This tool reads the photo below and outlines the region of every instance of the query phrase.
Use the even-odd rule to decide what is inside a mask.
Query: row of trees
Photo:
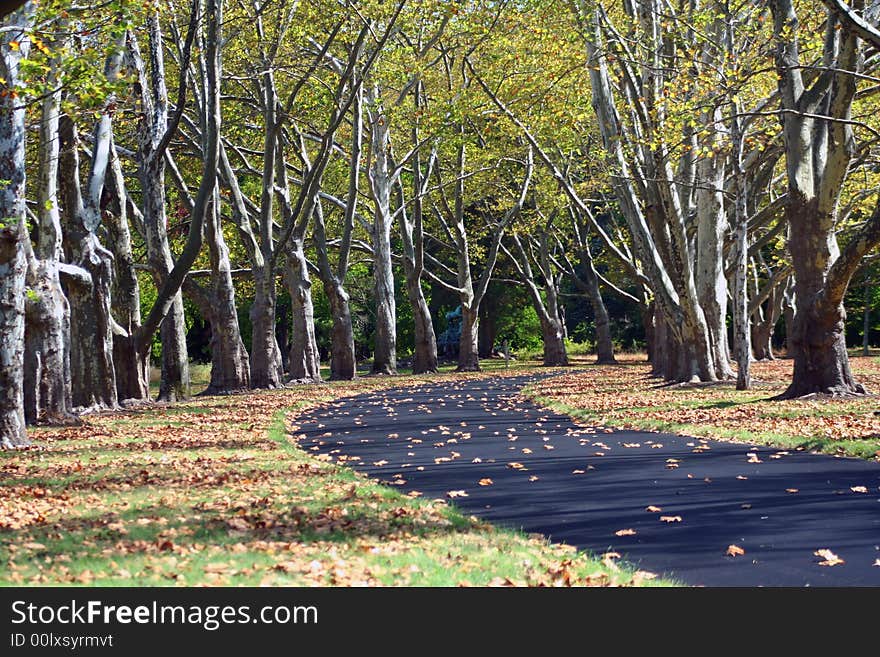
[[[135,2],[115,0],[95,8],[50,1],[24,3],[5,17],[0,36],[0,430],[4,447],[26,444],[25,423],[69,421],[85,408],[116,408],[125,400],[149,399],[149,358],[158,341],[163,401],[189,396],[185,298],[211,326],[211,393],[321,380],[312,287],[318,281],[330,305],[330,378],[352,379],[358,371],[349,290],[353,263],[369,262],[375,317],[372,373],[397,372],[397,283],[412,313],[415,373],[437,371],[437,342],[426,290],[441,288],[456,296],[462,309],[458,369],[479,370],[479,316],[501,262],[524,290],[540,321],[546,365],[566,365],[561,288],[567,279],[593,308],[599,362],[614,362],[606,294],[639,305],[654,373],[675,381],[731,379],[748,387],[750,359],[772,357],[769,340],[783,316],[795,373],[787,395],[863,392],[849,370],[844,329],[846,288],[880,238],[880,211],[875,192],[877,32],[871,6],[805,2],[607,3],[540,0],[445,2],[293,0]],[[279,335],[278,287],[290,295],[291,321]],[[239,324],[243,296],[249,303],[249,340]]]

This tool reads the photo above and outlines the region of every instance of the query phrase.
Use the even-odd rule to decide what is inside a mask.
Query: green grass
[[[671,585],[672,581],[646,578],[623,566],[538,537],[494,526],[466,514],[447,502],[408,495],[299,448],[292,436],[296,412],[353,393],[436,379],[400,376],[225,397],[202,397],[173,407],[85,417],[85,426],[65,429],[41,428],[32,435],[40,449],[0,454],[0,563],[0,585],[180,586],[203,585],[400,585],[445,586],[513,583],[519,585]]]

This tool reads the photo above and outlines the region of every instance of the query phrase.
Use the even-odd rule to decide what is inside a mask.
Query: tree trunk
[[[97,234],[102,221],[101,202],[111,146],[112,118],[115,101],[109,97],[95,126],[91,162],[84,196],[80,186],[79,140],[76,127],[71,117],[65,116],[59,122],[60,153],[59,164],[61,168],[62,196],[65,220],[63,244],[67,261],[88,274],[78,271],[65,279],[71,319],[70,344],[70,368],[72,383],[72,399],[75,407],[106,409],[118,407],[113,347],[114,334],[119,332],[112,315],[111,287],[113,279],[113,254],[102,246]],[[121,50],[117,50],[107,61],[104,75],[113,80],[120,69]]]
[[[144,356],[139,352],[136,326],[132,326],[127,335],[115,333],[113,337],[113,357],[118,401],[121,403],[127,400],[150,400],[149,386],[150,356],[148,351]]]
[[[24,127],[18,116],[24,111],[11,113],[15,117],[12,122],[0,117],[0,161],[12,161],[16,167],[9,169],[13,177],[13,184],[0,191],[0,210],[5,218],[0,226],[0,446],[7,448],[29,445],[25,427],[23,374],[25,317],[25,287],[26,265],[23,241],[28,238],[25,231],[24,204],[23,188],[24,181]],[[18,153],[13,141],[21,139],[21,149]],[[18,125],[10,126],[13,121]]]
[[[114,150],[110,150],[110,172],[105,189],[110,198],[103,216],[103,225],[107,231],[108,241],[114,257],[114,278],[111,293],[113,318],[127,334],[115,333],[113,339],[113,354],[118,400],[144,400],[150,398],[149,383],[150,358],[148,353],[141,354],[138,350],[138,334],[141,324],[139,280],[135,269],[128,218],[128,206],[121,166]]]
[[[275,332],[275,318],[276,298],[274,277],[268,261],[263,268],[253,268],[255,294],[250,313],[252,328],[252,340],[250,356],[251,384],[253,388],[265,388],[272,389],[281,387],[283,380],[283,372],[282,359]]]
[[[28,445],[24,411],[23,370],[25,319],[25,289],[27,266],[25,251],[28,236],[26,228],[25,185],[26,157],[25,107],[13,94],[5,93],[0,98],[0,175],[5,180],[0,186],[0,448],[10,448]],[[0,34],[0,76],[8,89],[15,89],[19,80],[19,64],[28,54],[29,42],[24,30],[30,23],[34,4],[28,3],[4,19],[4,26],[10,30]],[[17,48],[10,48],[10,42],[17,40]],[[22,31],[13,30],[13,26],[21,26]]]
[[[74,407],[107,409],[116,407],[118,399],[113,358],[113,321],[111,311],[111,289],[113,261],[112,254],[103,247],[93,233],[89,233],[75,246],[74,260],[78,266],[89,273],[90,282],[71,277],[67,281],[67,294],[70,304],[71,327],[70,344],[70,364],[73,403]]]
[[[737,364],[737,390],[745,390],[751,388],[751,374],[750,370],[752,350],[749,321],[749,304],[747,280],[748,274],[748,194],[747,179],[743,163],[744,138],[739,115],[740,103],[736,102],[733,107],[734,115],[731,120],[731,137],[733,150],[734,186],[736,195],[734,209],[734,241],[732,258],[734,267],[733,278],[733,335],[734,353]],[[729,46],[732,50],[732,42]]]
[[[31,424],[41,423],[62,424],[74,422],[69,351],[70,325],[70,308],[61,286],[57,261],[47,259],[34,262],[35,268],[29,271],[25,307],[24,397],[26,421]]]
[[[472,309],[466,305],[462,305],[462,320],[457,371],[481,371],[479,360],[478,342],[479,324],[479,320],[478,309]]]
[[[396,374],[397,369],[396,352],[396,312],[394,284],[391,257],[390,234],[390,220],[382,225],[377,221],[373,228],[377,235],[374,241],[374,257],[373,262],[374,290],[376,309],[376,325],[374,339],[374,359],[371,373],[389,375]]]
[[[165,159],[160,157],[158,161],[152,160],[140,165],[146,250],[156,289],[160,290],[174,266],[167,235],[167,222],[164,181]],[[159,332],[162,349],[161,360],[161,379],[158,399],[164,401],[176,401],[185,399],[190,395],[188,357],[186,344],[184,311],[181,292],[173,295],[171,306],[161,323]]]
[[[13,177],[13,184],[0,191],[0,210],[5,218],[0,225],[0,448],[10,448],[29,445],[25,425],[23,375],[25,319],[25,287],[26,263],[23,244],[27,236],[25,229],[23,184],[24,180],[24,126],[18,115],[24,115],[23,111],[8,113],[14,117],[12,122],[0,117],[0,161],[12,161],[16,167],[9,170]],[[21,139],[21,149],[18,153],[14,141]]]
[[[325,292],[329,301],[332,321],[331,338],[330,380],[352,380],[357,378],[354,338],[349,303],[349,297],[343,286],[335,280],[323,281]]]
[[[794,316],[796,312],[795,284],[794,277],[791,278],[783,294],[783,314],[786,333],[785,347],[787,359],[791,357],[793,350],[791,339],[792,331],[794,324]]]
[[[495,344],[497,337],[497,325],[496,321],[497,309],[494,303],[487,303],[485,299],[481,305],[481,309],[483,316],[480,320],[478,334],[478,354],[480,358],[490,358],[493,354]],[[489,299],[494,298],[490,296]]]
[[[871,307],[872,287],[870,279],[866,274],[863,289],[864,296],[863,315],[863,329],[862,356],[869,356],[870,340],[871,314]]]
[[[705,185],[712,185],[711,189],[701,188],[697,190],[698,208],[696,263],[696,285],[699,302],[704,312],[716,378],[729,379],[733,377],[728,346],[726,318],[727,314],[727,284],[724,268],[723,248],[728,225],[723,200],[724,167],[714,159],[704,159],[699,165]],[[706,165],[712,168],[708,171],[703,170]]]
[[[211,336],[212,366],[210,383],[204,394],[225,393],[244,390],[250,387],[250,372],[248,355],[241,337],[235,300],[235,295],[228,249],[222,234],[219,211],[219,196],[215,193],[208,215],[206,231],[211,267]]]
[[[789,250],[795,270],[795,290],[797,305],[789,342],[794,363],[792,383],[781,397],[794,398],[814,393],[838,395],[865,394],[865,388],[855,381],[851,372],[845,340],[845,311],[842,303],[829,300],[825,294],[826,275],[837,254],[837,247],[833,232],[823,228],[834,221],[829,217],[818,217],[818,204],[797,199],[794,192],[790,190],[786,213],[791,229],[789,237]]]
[[[780,398],[793,398],[815,393],[841,395],[862,394],[866,390],[853,379],[845,343],[845,313],[843,301],[847,285],[860,260],[880,239],[877,211],[849,244],[842,258],[836,239],[840,196],[855,150],[855,139],[851,122],[853,102],[856,95],[856,76],[863,62],[863,50],[856,32],[836,29],[840,26],[834,13],[827,15],[823,64],[835,75],[814,99],[810,98],[814,88],[805,85],[799,41],[801,29],[794,1],[776,0],[769,3],[774,19],[775,58],[779,92],[783,110],[783,138],[788,186],[785,214],[789,230],[788,246],[795,272],[796,307],[789,343],[794,361],[792,383]],[[801,112],[806,106],[831,120],[821,120]]]
[[[438,371],[438,359],[436,337],[429,308],[421,287],[420,277],[411,276],[407,273],[406,285],[408,298],[412,307],[414,326],[414,345],[413,374],[432,373]]]
[[[374,338],[374,359],[372,367],[372,374],[396,374],[396,314],[395,295],[390,238],[392,219],[390,210],[392,186],[392,166],[389,161],[391,148],[388,117],[384,110],[378,85],[367,86],[366,107],[371,129],[371,164],[368,175],[374,206],[374,221],[372,230],[374,298],[376,306],[376,324]]]
[[[584,243],[584,247],[580,249],[582,263],[585,274],[584,280],[586,292],[593,311],[596,336],[597,364],[612,364],[616,363],[611,333],[610,318],[608,312],[601,295],[598,274],[595,269],[591,253],[588,244]]]
[[[772,349],[773,324],[768,320],[754,322],[751,329],[751,340],[754,359],[758,361],[770,361],[775,359]]]
[[[642,303],[640,305],[642,324],[645,335],[645,344],[647,359],[648,362],[655,363],[656,345],[654,318],[655,312],[653,303]]]
[[[423,192],[421,162],[418,148],[414,148],[412,156],[413,198],[413,208],[411,218],[407,215],[403,189],[399,179],[400,203],[401,212],[400,223],[405,280],[408,299],[412,309],[414,325],[414,345],[413,374],[432,373],[438,371],[438,356],[436,339],[431,312],[423,291],[421,281],[424,267]],[[413,145],[419,144],[418,125],[416,121],[412,129]],[[418,81],[414,93],[416,109],[418,110],[421,86]]]
[[[161,356],[161,379],[158,400],[172,402],[188,399],[191,392],[185,326],[185,316],[182,298],[182,294],[178,291],[169,310],[161,324],[159,333],[162,351]]]
[[[63,254],[58,191],[58,173],[60,146],[59,135],[61,64],[57,57],[52,62],[47,84],[54,90],[45,97],[41,105],[37,210],[39,218],[39,234],[36,257],[31,251],[28,267],[25,313],[24,400],[27,423],[68,423],[76,420],[72,410],[72,396],[69,355],[70,341],[70,308],[60,282],[59,263]]]
[[[289,374],[292,381],[302,383],[321,382],[320,361],[315,332],[314,315],[311,288],[312,284],[304,251],[304,246],[302,240],[291,240],[291,248],[288,250],[286,280],[292,304],[292,331],[291,348],[289,354]]]
[[[568,366],[569,363],[564,338],[561,322],[558,318],[542,318],[541,323],[542,327],[543,349],[543,366],[549,367],[560,366]]]

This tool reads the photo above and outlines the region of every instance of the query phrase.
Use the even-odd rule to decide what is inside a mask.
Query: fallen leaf
[[[868,491],[867,487],[863,486],[853,486],[849,488],[851,489],[850,490],[855,493],[868,493]]]
[[[481,486],[490,486],[494,483],[492,479],[490,478],[483,478],[479,480],[478,484]]]
[[[21,547],[26,549],[33,550],[43,550],[47,548],[44,544],[37,542],[26,542]]]
[[[657,506],[651,505],[647,507],[646,507],[645,511],[653,513],[658,513],[662,512],[662,508]]]
[[[608,552],[602,555],[602,562],[605,566],[611,570],[615,571],[619,571],[619,567],[617,565],[614,560],[619,559],[621,555],[616,552]]]
[[[515,469],[517,470],[521,470],[525,468],[525,467],[522,463],[516,462],[511,462],[507,464],[508,469],[509,468]]]
[[[682,522],[681,516],[661,516],[659,521],[670,523],[678,523]]]
[[[226,573],[230,568],[229,564],[219,563],[208,563],[204,568],[204,573],[210,573],[219,574]]]
[[[829,549],[825,548],[815,550],[814,555],[824,559],[817,565],[824,566],[833,566],[846,563],[846,562]]]
[[[732,557],[741,556],[745,554],[745,550],[737,545],[732,544],[727,547],[725,554]]]
[[[799,489],[795,488],[789,488],[785,489],[787,493],[794,494],[798,493],[799,491]]]
[[[539,477],[535,475],[532,475],[527,479],[531,482],[537,481],[539,478]]]
[[[239,517],[235,517],[227,520],[227,525],[233,529],[237,531],[246,531],[250,530],[250,526],[248,522],[244,519]]]
[[[636,530],[629,528],[625,529],[622,529],[615,532],[615,535],[620,537],[636,535]]]
[[[451,498],[464,497],[468,497],[468,493],[463,490],[451,490],[446,493],[447,497]]]

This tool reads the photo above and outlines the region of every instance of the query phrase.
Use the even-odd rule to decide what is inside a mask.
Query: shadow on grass
[[[120,442],[108,443],[92,446],[87,445],[78,448],[62,449],[54,449],[49,453],[53,457],[59,457],[84,455],[90,452],[113,453],[131,453],[148,452],[216,450],[221,451],[252,450],[269,451],[277,448],[277,444],[269,438],[215,440],[209,438],[201,439],[143,439],[139,438],[128,442]]]
[[[273,542],[312,544],[317,542],[352,543],[364,538],[381,540],[396,536],[438,537],[444,535],[469,533],[474,530],[466,519],[439,510],[414,508],[408,500],[383,497],[379,494],[360,494],[356,497],[329,498],[315,508],[300,506],[275,506],[264,498],[222,509],[207,508],[210,502],[178,507],[143,505],[120,513],[108,512],[87,516],[63,517],[55,521],[22,529],[0,531],[0,555],[4,545],[26,543],[42,545],[32,550],[32,558],[68,557],[86,548],[89,557],[107,558],[116,553],[154,555],[165,553],[189,554],[204,547]]]

